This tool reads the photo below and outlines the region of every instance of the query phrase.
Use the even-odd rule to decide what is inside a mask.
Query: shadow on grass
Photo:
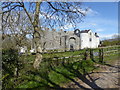
[[[60,72],[55,69],[51,67],[52,70],[57,73],[60,74],[66,78],[70,80],[75,83],[75,86],[76,84],[79,88],[89,90],[91,89],[86,88],[83,86],[79,84],[80,83],[76,81],[67,74],[62,72]]]
[[[73,77],[76,77],[82,81],[83,83],[87,84],[90,88],[95,89],[103,90],[103,89],[96,85],[95,80],[94,81],[86,71],[85,74],[80,73],[80,71],[76,69],[73,68],[72,64],[70,65],[68,65],[64,63],[62,63],[62,67],[64,67],[64,70],[65,68],[68,72],[73,73],[71,74],[75,76]],[[59,89],[63,89],[64,88],[59,86],[61,85],[56,84],[54,81],[50,80],[49,75],[48,77],[49,71],[45,72],[47,73],[44,72],[44,76],[42,72],[32,71],[33,70],[26,72],[30,75],[31,74],[35,76],[37,76],[45,80],[47,83],[42,82],[42,81],[31,79],[28,80],[33,81],[40,83],[44,86],[50,88],[52,88],[57,89],[55,88]],[[55,66],[50,64],[49,67],[50,72],[53,71],[71,81],[80,88],[82,89],[89,90],[91,89],[85,87],[78,82],[70,76],[71,75],[64,72],[58,70],[54,67]],[[35,88],[39,88],[43,86],[36,86],[38,87],[33,87]],[[87,80],[89,79],[85,77],[88,76],[90,80]],[[68,88],[70,87],[65,87]]]
[[[29,78],[25,78],[28,82],[32,81],[40,84],[37,84],[39,85],[32,87],[35,88],[46,88],[61,89],[65,89],[62,87],[57,83],[51,79],[50,78],[49,76],[50,72],[54,72],[62,76],[68,80],[72,81],[76,86],[82,89],[88,90],[93,89],[97,90],[95,89],[104,90],[98,86],[95,82],[97,79],[93,80],[88,73],[84,70],[83,71],[85,72],[81,73],[79,70],[81,67],[78,66],[80,65],[80,61],[78,61],[79,65],[77,66],[80,68],[76,68],[76,69],[73,67],[74,63],[70,63],[70,60],[74,60],[72,59],[69,60],[65,59],[65,60],[63,59],[62,61],[58,60],[52,60],[52,58],[47,59],[49,58],[45,59],[44,59],[41,65],[40,70],[30,70],[30,69],[26,71],[26,75],[30,77],[32,77],[29,75],[33,75],[34,77],[38,77],[42,79]],[[79,82],[72,78],[77,78],[83,82],[83,83],[87,84],[90,88],[91,89],[84,87],[86,86],[81,85]],[[57,67],[61,68],[61,67],[66,70],[68,71],[66,72],[64,72],[56,68],[59,68]],[[74,77],[70,76],[69,72],[70,73],[73,75],[74,75]],[[87,75],[89,78],[89,79],[86,77]],[[65,87],[68,88],[70,87]],[[84,59],[83,61],[85,61]],[[83,67],[82,69],[84,69]],[[53,76],[55,76],[54,74]]]
[[[86,71],[85,74],[80,73],[79,70],[77,70],[72,67],[68,67],[64,65],[64,66],[68,71],[72,73],[83,82],[89,86],[93,89],[95,89],[104,90],[98,86],[97,85],[95,82],[95,79],[94,81]],[[89,81],[86,77],[87,75],[90,79]],[[91,81],[90,82],[90,80],[91,80]]]
[[[40,87],[45,88],[61,88],[59,85],[50,80],[46,72],[46,75],[41,74],[40,72],[29,71],[26,73],[31,74],[35,76],[38,76],[44,80],[46,81],[42,81],[33,79],[27,79],[30,81],[34,81],[42,85],[39,86],[39,85],[36,87],[33,88],[42,88]],[[47,83],[49,83],[53,86],[51,86]]]

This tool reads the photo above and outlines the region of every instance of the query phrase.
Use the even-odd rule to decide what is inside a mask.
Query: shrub
[[[2,70],[3,78],[6,74],[8,76],[4,78],[3,79],[2,81],[4,82],[2,84],[4,89],[9,88],[13,88],[14,82],[13,83],[13,78],[15,75],[15,73],[18,77],[18,72],[20,68],[22,65],[19,61],[18,55],[18,51],[14,49],[6,49],[2,50]]]

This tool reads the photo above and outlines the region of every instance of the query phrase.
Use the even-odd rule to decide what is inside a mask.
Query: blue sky
[[[112,38],[113,35],[118,34],[118,3],[116,2],[83,2],[83,7],[89,8],[89,10],[86,16],[83,20],[85,22],[78,23],[76,26],[78,27],[75,27],[81,30],[91,29],[93,32],[97,32],[100,37],[101,40],[105,39]],[[66,29],[66,31],[70,31],[75,29],[72,26],[72,25],[67,24],[69,25],[64,25],[64,26]],[[59,26],[58,28],[60,28]]]
[[[113,2],[88,2],[88,3],[86,2],[82,4],[86,7],[89,7],[90,8],[88,13],[84,20],[84,22],[77,24],[77,27],[81,30],[90,29],[94,32],[97,32],[99,35],[101,40],[104,39],[112,38],[113,35],[118,33],[118,3],[116,2],[117,3]]]

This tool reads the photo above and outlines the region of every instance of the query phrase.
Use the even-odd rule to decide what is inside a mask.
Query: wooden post
[[[93,49],[90,49],[90,59],[94,62],[95,62],[94,59],[93,53]]]
[[[103,49],[99,49],[99,62],[102,63],[103,63]]]
[[[102,49],[102,54],[101,59],[102,57],[102,64],[103,62],[104,56],[103,47]]]
[[[87,60],[88,58],[88,50],[85,50],[84,56],[84,60]]]

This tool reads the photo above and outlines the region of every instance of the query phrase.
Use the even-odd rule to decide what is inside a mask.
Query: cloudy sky
[[[77,28],[79,28],[81,30],[90,29],[94,32],[97,32],[99,35],[101,40],[103,39],[112,38],[113,35],[118,33],[118,3],[116,2],[87,2],[83,3],[84,6],[89,8],[89,10],[86,17],[84,17],[86,18],[82,20],[85,22],[79,23],[77,24]],[[72,26],[71,25],[67,25],[66,28],[68,30],[73,30]]]

